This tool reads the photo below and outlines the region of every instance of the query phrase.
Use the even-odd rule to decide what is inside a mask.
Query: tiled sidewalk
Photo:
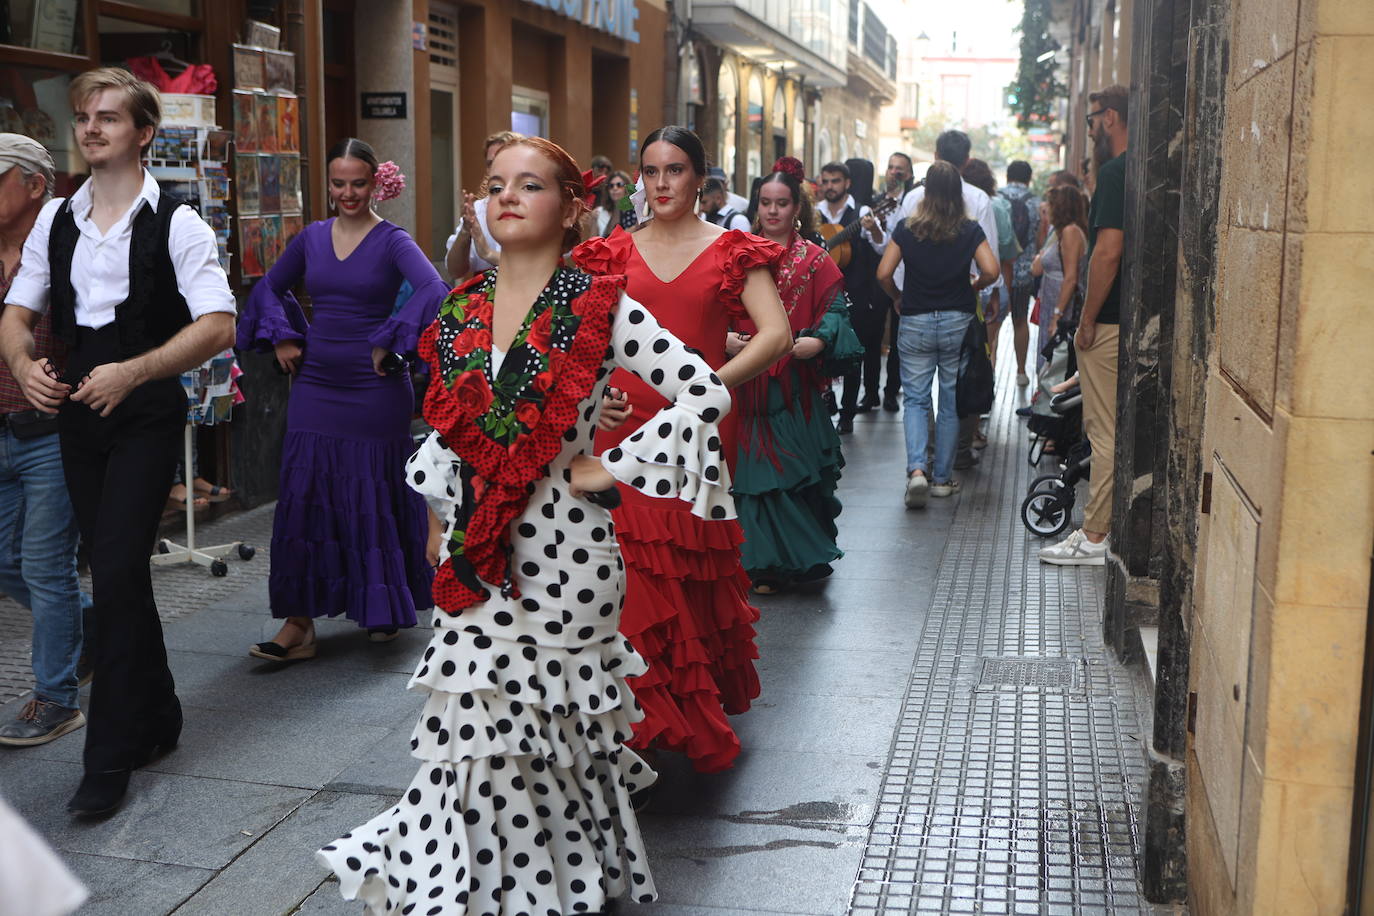
[[[214,577],[206,567],[186,565],[152,567],[153,582],[160,615],[165,622],[196,612],[243,589],[247,583],[266,579],[269,562],[269,548],[274,504],[227,516],[197,528],[197,544],[203,546],[240,541],[255,547],[256,555],[247,563],[234,556],[226,560],[230,572],[224,577]],[[0,705],[20,696],[32,688],[32,676],[29,664],[32,630],[31,613],[8,596],[0,595]],[[172,541],[185,544],[184,530],[170,528],[165,532]],[[90,580],[87,574],[83,579],[83,588],[90,590]]]
[[[727,914],[1153,913],[1138,895],[1136,811],[1144,766],[1130,676],[1103,648],[1098,632],[1102,570],[1042,568],[1016,514],[1029,472],[1013,390],[1004,391],[981,467],[963,474],[963,495],[908,512],[900,503],[903,462],[900,415],[876,412],[860,417],[846,444],[840,542],[846,554],[825,586],[759,600],[760,697],[750,712],[734,719],[744,750],[732,771],[701,776],[670,754],[661,761],[662,787],[641,819],[660,896],[656,905],[621,907],[622,916],[721,916]],[[320,658],[282,670],[246,657],[245,647],[275,631],[265,608],[271,506],[217,524],[206,540],[249,539],[261,552],[218,580],[202,569],[155,570],[170,657],[188,720],[179,749],[135,774],[129,802],[116,818],[92,824],[74,822],[61,810],[79,775],[82,731],[40,748],[0,754],[0,791],[47,837],[94,892],[84,914],[352,914],[361,912],[313,862],[312,851],[391,804],[416,772],[407,743],[421,699],[403,689],[429,634],[422,626],[391,643],[372,646],[348,623],[322,622]],[[17,651],[6,635],[27,622],[0,609],[0,668]]]
[[[850,913],[1117,914],[1158,912],[1140,897],[1136,867],[1139,844],[1138,807],[1145,775],[1141,723],[1132,697],[1131,673],[1116,663],[1101,639],[1103,568],[1043,566],[1035,553],[1045,542],[1028,534],[1018,519],[1020,503],[1036,470],[1026,464],[1024,424],[1015,417],[1011,365],[1003,361],[999,390],[1003,395],[987,425],[991,445],[976,473],[964,474],[964,493],[935,576],[935,594],[925,622],[851,903]]]

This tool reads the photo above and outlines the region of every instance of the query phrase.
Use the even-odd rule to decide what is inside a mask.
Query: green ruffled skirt
[[[844,555],[836,545],[837,529],[835,521],[842,507],[835,493],[844,463],[839,440],[819,391],[802,389],[794,374],[790,400],[776,379],[768,379],[767,409],[763,416],[742,415],[741,443],[733,483],[737,512],[746,539],[741,547],[742,564],[753,581],[797,582],[821,578],[832,573],[831,563]],[[803,397],[809,404],[809,417],[802,407]]]

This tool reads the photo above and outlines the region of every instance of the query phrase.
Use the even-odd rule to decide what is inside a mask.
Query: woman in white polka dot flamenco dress
[[[420,344],[433,373],[424,414],[436,430],[406,466],[406,475],[431,506],[431,559],[437,561],[435,634],[409,686],[429,693],[410,745],[423,765],[399,803],[317,853],[339,878],[344,897],[364,900],[367,914],[487,914],[545,916],[601,912],[620,894],[650,901],[656,894],[629,796],[656,777],[624,743],[641,713],[624,681],[647,667],[617,630],[625,577],[607,507],[617,479],[656,496],[685,500],[698,516],[735,515],[715,421],[730,408],[729,394],[709,368],[623,292],[624,278],[591,276],[559,265],[582,209],[583,184],[573,160],[551,142],[528,138],[504,148],[494,160],[489,190],[492,233],[502,245],[502,265],[454,289]],[[597,460],[590,457],[597,417],[611,370],[619,365],[648,380],[670,403],[643,430]]]

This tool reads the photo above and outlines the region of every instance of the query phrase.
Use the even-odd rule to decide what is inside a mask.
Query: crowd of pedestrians
[[[1027,162],[1010,162],[1002,188],[961,131],[945,131],[918,180],[909,154],[893,153],[877,188],[871,163],[782,160],[740,197],[690,130],[669,125],[647,135],[631,171],[598,156],[584,172],[558,144],[503,131],[487,138],[484,186],[463,196],[462,219],[441,255],[457,286],[445,282],[407,232],[377,215],[379,155],[359,139],[342,139],[326,157],[330,218],[305,226],[237,311],[207,226],[150,178],[141,161],[160,117],[157,91],[121,70],[95,70],[72,81],[74,133],[92,176],[71,199],[52,199],[53,162],[36,142],[0,134],[0,357],[0,507],[14,522],[0,527],[0,588],[34,610],[34,697],[0,733],[3,745],[40,745],[86,724],[85,773],[68,806],[77,816],[109,815],[123,804],[131,771],[176,746],[182,723],[146,564],[177,457],[185,400],[174,376],[229,345],[269,352],[292,382],[272,543],[268,609],[281,629],[248,653],[275,665],[313,659],[315,618],[345,616],[380,642],[429,614],[434,632],[410,685],[427,696],[410,745],[422,766],[400,802],[318,852],[346,895],[376,913],[603,912],[621,895],[652,900],[655,889],[634,811],[650,800],[658,754],[681,753],[702,773],[730,768],[741,748],[730,721],[759,697],[754,598],[825,579],[839,560],[836,487],[857,414],[903,410],[906,507],[953,495],[986,436],[956,390],[986,331],[994,346],[1009,316],[1018,392],[1030,385],[1043,344],[1073,329],[1086,435],[1097,459],[1083,528],[1040,554],[1045,563],[1102,564],[1108,547],[1124,203],[1127,91],[1113,86],[1091,96],[1096,190],[1089,208],[1076,175],[1055,172],[1042,201]],[[417,450],[410,434],[414,395],[405,355],[427,367],[423,417],[431,432]],[[94,596],[81,595],[75,567],[77,532],[89,548]],[[78,682],[93,675],[88,721],[78,706]],[[293,291],[312,299],[309,321]]]

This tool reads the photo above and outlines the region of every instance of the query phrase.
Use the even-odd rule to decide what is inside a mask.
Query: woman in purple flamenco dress
[[[407,232],[375,215],[370,205],[378,189],[378,162],[370,146],[348,139],[331,149],[327,162],[330,205],[341,215],[305,226],[249,296],[239,322],[238,348],[273,349],[280,368],[293,375],[271,548],[269,591],[272,616],[285,621],[275,638],[249,648],[252,656],[278,662],[315,656],[314,617],[345,615],[379,642],[416,623],[416,611],[430,608],[432,572],[424,558],[428,532],[425,503],[405,482],[404,465],[413,449],[409,433],[414,394],[407,373],[386,374],[383,359],[389,354],[414,352],[420,332],[431,323],[448,288]],[[303,278],[313,306],[310,324],[290,290]],[[415,289],[410,299],[393,315],[393,305],[403,279]],[[386,180],[395,166],[384,162],[381,177]]]

